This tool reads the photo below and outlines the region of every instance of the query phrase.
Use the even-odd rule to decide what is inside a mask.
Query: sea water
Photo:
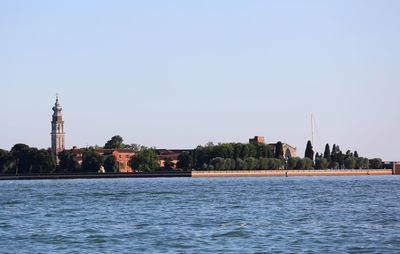
[[[0,253],[194,253],[400,253],[400,176],[341,176],[331,177],[187,178],[107,179],[0,181]]]

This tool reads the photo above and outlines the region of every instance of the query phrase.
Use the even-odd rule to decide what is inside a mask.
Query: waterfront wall
[[[249,170],[227,171],[192,171],[192,177],[239,177],[248,176],[252,177],[261,176],[331,176],[354,175],[392,175],[393,171],[390,169],[371,169],[367,170]]]

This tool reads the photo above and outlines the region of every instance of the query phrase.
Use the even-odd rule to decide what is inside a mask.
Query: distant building
[[[65,150],[65,139],[64,126],[64,122],[63,117],[61,112],[62,108],[59,103],[58,94],[56,97],[56,101],[54,107],[52,108],[53,112],[51,126],[52,124],[51,141],[51,149],[53,160],[58,164],[59,160],[57,156],[59,152]]]
[[[284,156],[286,158],[296,157],[297,155],[297,148],[285,143],[282,144],[283,148]],[[249,143],[254,144],[265,144],[265,137],[263,136],[255,136],[254,138],[250,138],[249,141]],[[273,150],[274,153],[276,148],[276,143],[269,143],[271,144],[268,144]]]
[[[184,149],[173,149],[169,150],[165,149],[155,149],[155,151],[159,159],[160,163],[160,167],[164,167],[165,165],[165,160],[166,158],[170,158],[172,163],[174,164],[174,167],[172,168],[176,168],[176,166],[179,160],[178,159],[179,155],[184,152],[188,152],[190,153],[194,150]]]
[[[254,144],[264,144],[265,142],[265,137],[263,136],[255,136],[254,138],[250,138],[249,141],[249,143]]]
[[[98,148],[100,149],[95,149],[95,152],[101,155],[107,156],[110,155],[114,156],[114,157],[118,164],[118,172],[134,172],[134,168],[133,170],[129,165],[129,160],[137,154],[133,150],[129,149],[110,149]],[[75,154],[79,164],[82,164],[83,157],[83,153],[84,153],[86,149],[85,148],[81,149],[81,148],[74,147],[71,151]]]
[[[285,143],[282,143],[283,151],[284,155],[284,159],[285,158],[297,157],[297,148]],[[276,143],[270,143],[269,146],[272,147],[274,152],[275,152],[276,147]]]

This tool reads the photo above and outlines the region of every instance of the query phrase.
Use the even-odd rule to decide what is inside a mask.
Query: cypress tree
[[[312,145],[310,140],[309,142],[308,140],[306,149],[305,154],[305,158],[310,158],[312,161],[314,158],[314,153]]]
[[[325,148],[324,155],[323,157],[328,160],[329,163],[331,160],[331,155],[330,148],[329,144],[326,144]]]
[[[336,148],[336,144],[334,144],[332,149],[331,156],[331,162],[337,162]]]
[[[277,142],[275,150],[275,158],[278,158],[283,157],[283,147],[282,142],[278,141],[280,142]]]

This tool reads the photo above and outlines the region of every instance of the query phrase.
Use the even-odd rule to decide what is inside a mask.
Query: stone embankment
[[[356,175],[385,175],[400,174],[399,170],[396,171],[388,169],[371,169],[367,170],[246,170],[224,171],[203,171],[181,172],[164,172],[142,173],[105,173],[101,174],[97,173],[68,174],[30,175],[0,175],[0,180],[29,180],[52,179],[87,179],[110,178],[142,178],[165,177],[247,177],[245,176],[254,177],[261,177],[276,176],[280,177],[299,176],[333,176]]]
[[[192,171],[192,177],[242,177],[247,176],[251,177],[266,176],[333,176],[356,175],[393,175],[393,170],[389,169],[370,169],[368,170],[251,170],[229,171]]]

